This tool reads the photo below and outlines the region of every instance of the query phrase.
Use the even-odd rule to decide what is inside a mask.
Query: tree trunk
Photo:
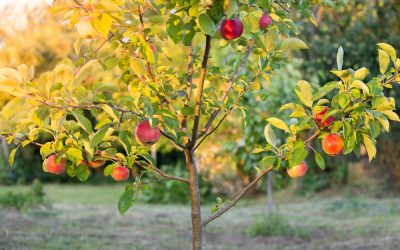
[[[190,184],[191,204],[192,231],[192,250],[202,250],[202,226],[201,219],[200,200],[200,196],[198,180],[198,175],[196,167],[194,161],[194,155],[193,151],[189,149],[185,149],[184,154],[185,152],[186,165],[188,169],[189,175]]]
[[[268,217],[271,217],[273,212],[273,205],[272,188],[272,173],[270,172],[268,172],[267,177],[267,213]]]

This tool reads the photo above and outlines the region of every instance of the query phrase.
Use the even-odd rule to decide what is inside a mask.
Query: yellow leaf
[[[388,117],[388,119],[395,121],[400,122],[400,119],[398,115],[396,115],[398,114],[394,112],[389,110],[382,110],[384,111],[380,111]]]
[[[376,148],[374,144],[370,138],[367,134],[362,134],[365,147],[366,147],[369,159],[370,162],[376,155]]]
[[[279,129],[283,130],[287,132],[289,132],[289,128],[288,127],[284,121],[278,118],[272,117],[273,118],[268,118],[267,121],[272,125]]]

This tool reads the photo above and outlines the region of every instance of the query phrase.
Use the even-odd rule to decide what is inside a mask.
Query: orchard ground
[[[122,185],[108,186],[68,185],[45,185],[47,203],[53,203],[48,207],[41,207],[22,212],[11,209],[0,208],[0,249],[148,249],[190,249],[190,212],[186,205],[173,205],[137,204],[123,216],[119,215],[115,205],[123,187]],[[265,200],[261,198],[241,201],[238,205],[215,223],[208,225],[205,230],[205,249],[348,249],[397,249],[400,244],[400,198],[374,198],[351,195],[348,191],[320,194],[307,197],[295,197],[286,190],[274,195],[278,204],[275,208],[298,232],[294,235],[284,235],[269,237],[262,236],[252,237],[245,233],[259,215],[266,211]],[[1,186],[0,195],[9,191],[22,191],[29,187],[7,187]],[[203,211],[208,212],[210,207],[204,207]]]

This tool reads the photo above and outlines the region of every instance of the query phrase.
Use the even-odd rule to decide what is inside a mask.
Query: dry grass
[[[54,203],[51,207],[33,209],[23,213],[13,210],[0,209],[0,249],[116,249],[190,249],[190,219],[188,207],[184,206],[138,204],[123,216],[119,215],[116,208],[116,201],[123,187],[53,186],[46,186],[49,200]],[[307,237],[282,236],[266,237],[262,236],[250,237],[245,232],[258,216],[265,211],[264,200],[248,201],[242,203],[224,216],[205,228],[205,249],[244,249],[248,250],[275,249],[397,249],[400,244],[400,199],[394,198],[377,199],[335,196],[329,198],[319,197],[308,199],[287,199],[274,208],[286,217],[291,226],[299,230],[305,230],[301,233]],[[6,188],[0,187],[0,193],[5,192]],[[207,213],[209,208],[205,207],[203,211]]]

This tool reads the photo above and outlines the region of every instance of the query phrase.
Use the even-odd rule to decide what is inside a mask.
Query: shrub
[[[35,180],[32,185],[31,189],[27,192],[23,193],[15,193],[11,192],[11,191],[1,196],[0,197],[0,206],[15,208],[19,210],[24,210],[44,203],[44,198],[43,185],[37,180]]]

